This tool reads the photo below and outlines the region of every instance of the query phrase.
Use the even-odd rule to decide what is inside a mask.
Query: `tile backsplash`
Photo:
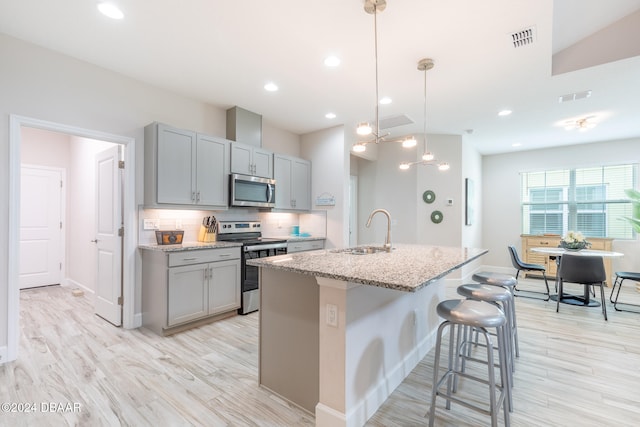
[[[326,237],[326,211],[314,211],[307,213],[300,213],[262,212],[251,209],[236,209],[224,211],[183,210],[169,209],[147,209],[140,207],[139,212],[139,244],[156,244],[155,230],[144,230],[144,219],[152,219],[158,222],[159,230],[184,230],[183,242],[190,242],[197,241],[199,231],[204,217],[213,216],[219,221],[261,221],[263,237],[286,237],[291,235],[292,226],[299,226],[300,233],[308,233],[314,237]]]

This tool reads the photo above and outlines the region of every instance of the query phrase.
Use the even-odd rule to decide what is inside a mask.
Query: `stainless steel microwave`
[[[230,206],[243,207],[252,207],[271,208],[275,207],[275,187],[276,181],[272,179],[258,177],[238,174],[231,174],[230,179]]]

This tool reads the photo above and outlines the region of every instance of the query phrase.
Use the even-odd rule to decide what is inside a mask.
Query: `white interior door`
[[[20,289],[57,284],[61,284],[62,274],[63,252],[62,227],[62,170],[58,169],[43,168],[35,166],[21,166],[20,212],[20,260],[19,277]]]
[[[97,154],[95,166],[96,176],[96,232],[95,241],[97,249],[97,269],[95,313],[116,326],[120,326],[122,322],[122,307],[121,303],[122,291],[122,236],[119,235],[119,231],[122,227],[122,180],[119,165],[121,145],[117,145]]]

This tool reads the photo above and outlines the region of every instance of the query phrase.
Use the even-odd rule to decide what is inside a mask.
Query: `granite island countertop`
[[[175,252],[193,250],[212,249],[234,247],[241,247],[242,243],[219,241],[213,242],[183,242],[182,244],[168,245],[146,244],[142,244],[137,247],[140,249],[167,252]]]
[[[365,255],[357,255],[346,252],[342,249],[331,249],[297,253],[247,260],[247,264],[260,267],[276,269],[310,275],[410,292],[414,292],[439,279],[488,252],[486,249],[402,244],[396,244],[390,253],[384,251]]]

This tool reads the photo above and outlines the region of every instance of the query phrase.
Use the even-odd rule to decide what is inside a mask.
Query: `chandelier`
[[[374,128],[370,123],[366,122],[359,123],[356,131],[358,135],[363,136],[373,135],[370,140],[359,142],[353,145],[352,150],[355,152],[365,152],[367,144],[371,143],[390,142],[402,142],[402,147],[409,148],[416,146],[418,141],[413,137],[408,137],[402,140],[386,140],[390,133],[381,134],[379,126],[379,95],[378,72],[378,47],[377,24],[377,13],[383,11],[386,7],[386,0],[365,0],[364,8],[365,12],[374,16],[374,39],[375,61],[375,93],[376,99]]]
[[[433,154],[428,150],[427,141],[427,101],[426,78],[427,71],[434,67],[434,61],[429,58],[419,60],[417,68],[420,71],[424,72],[424,107],[423,130],[423,151],[422,158],[420,161],[400,163],[400,170],[408,170],[413,165],[419,164],[427,166],[430,165],[437,166],[439,170],[445,171],[449,169],[450,167],[449,163],[443,162],[438,163]]]

